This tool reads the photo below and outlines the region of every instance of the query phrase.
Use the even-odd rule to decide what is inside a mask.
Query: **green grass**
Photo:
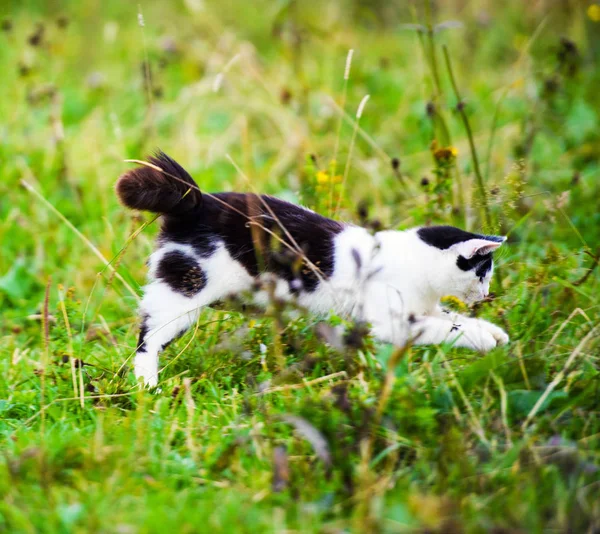
[[[0,243],[0,532],[596,532],[600,527],[600,279],[596,268],[600,222],[599,24],[585,2],[526,4],[518,0],[493,4],[458,0],[435,5],[376,2],[142,2],[144,26],[139,26],[137,2],[28,2],[4,2],[0,38]],[[160,394],[140,390],[129,368],[137,334],[135,309],[157,225],[149,215],[131,214],[118,205],[112,188],[119,174],[158,145],[182,163],[205,191],[252,190],[271,193],[330,214],[341,191],[339,218],[359,222],[358,204],[368,205],[367,224],[399,229],[435,221],[509,235],[493,290],[497,297],[472,311],[507,328],[512,343],[485,356],[449,347],[411,348],[402,353],[368,339],[337,352],[315,335],[320,318],[273,306],[264,317],[207,309],[194,329],[164,352]],[[462,117],[444,60],[446,45],[458,90],[465,103]],[[479,187],[464,121],[466,117],[479,163],[483,187]],[[450,19],[463,23],[431,34],[416,31]],[[343,72],[349,48],[355,50],[347,85]],[[367,93],[370,97],[357,127],[356,110]],[[346,187],[331,182],[336,175],[346,176]],[[443,154],[446,147],[458,150],[456,160]]]

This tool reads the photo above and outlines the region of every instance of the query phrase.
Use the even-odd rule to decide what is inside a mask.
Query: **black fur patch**
[[[457,266],[464,271],[469,271],[475,269],[476,276],[482,281],[483,279],[491,268],[493,263],[492,254],[489,253],[485,255],[476,255],[469,259],[462,256],[457,257]]]
[[[494,242],[502,242],[504,238],[497,236],[490,236],[472,233],[452,226],[432,226],[420,228],[417,232],[420,239],[427,244],[442,250],[445,250],[458,243],[473,239],[483,239]]]
[[[146,352],[145,338],[148,333],[149,329],[147,325],[148,317],[144,316],[142,319],[138,340],[137,348],[136,352]]]
[[[204,195],[202,206],[189,215],[165,216],[160,240],[164,242],[172,241],[191,245],[199,256],[208,257],[213,253],[219,241],[223,241],[231,256],[241,263],[252,277],[264,272],[270,272],[287,281],[295,290],[314,291],[319,284],[319,277],[303,258],[303,254],[319,269],[322,277],[327,278],[332,274],[334,266],[333,247],[334,237],[345,228],[342,224],[287,202],[269,196],[239,193],[219,193],[212,195]]]
[[[195,259],[181,251],[172,251],[165,254],[160,261],[157,270],[157,277],[165,282],[175,291],[188,297],[192,297],[201,291],[206,286],[206,277],[204,272]]]

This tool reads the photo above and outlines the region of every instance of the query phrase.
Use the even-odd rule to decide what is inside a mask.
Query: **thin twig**
[[[487,229],[491,228],[491,218],[488,201],[482,174],[480,168],[479,161],[475,145],[472,131],[465,109],[465,105],[460,94],[453,72],[447,46],[443,45],[443,50],[447,68],[451,83],[457,102],[456,108],[462,119],[468,139],[479,192],[482,203],[482,208],[483,218]]]
[[[334,215],[337,216],[341,205],[341,201],[344,193],[351,162],[352,155],[356,139],[357,133],[358,125],[366,104],[370,96],[367,93],[363,98],[359,104],[356,115],[356,120],[352,135],[348,153],[343,177]]]
[[[95,245],[72,224],[65,216],[28,182],[22,179],[21,184],[30,192],[40,200],[56,215],[80,238],[110,271],[114,273],[115,277],[120,280],[126,289],[139,301],[139,297],[137,293],[116,270]]]
[[[59,301],[64,320],[68,338],[68,352],[70,364],[72,381],[73,385],[74,396],[79,396],[78,389],[76,374],[76,368],[74,358],[73,339],[67,312],[64,298],[61,292],[59,292]],[[82,390],[81,401],[81,407],[84,408],[83,396],[83,392]]]
[[[591,275],[600,262],[600,247],[595,255],[593,255],[589,252],[585,252],[592,258],[593,262],[591,266],[588,270],[583,277],[573,283],[574,286],[579,286],[585,283]]]
[[[600,325],[595,325],[581,341],[573,351],[565,363],[562,369],[557,373],[555,377],[537,401],[529,413],[522,426],[522,430],[525,431],[531,421],[539,411],[541,407],[548,397],[556,387],[563,379],[568,369],[576,358],[581,352],[588,341],[596,331]]]
[[[266,389],[255,394],[255,395],[260,396],[278,392],[299,389],[306,388],[329,380],[333,380],[339,377],[347,377],[346,371],[340,371],[334,373],[311,380],[300,382],[302,383],[291,384],[279,386],[275,386],[271,388]]]
[[[42,317],[42,328],[44,345],[42,355],[42,366],[40,378],[41,382],[40,400],[40,404],[43,408],[45,401],[46,369],[48,364],[50,348],[49,329],[49,323],[48,319],[49,315],[49,298],[51,283],[51,278],[48,276],[45,293]],[[45,427],[45,414],[42,414],[41,429],[41,434],[44,435]]]

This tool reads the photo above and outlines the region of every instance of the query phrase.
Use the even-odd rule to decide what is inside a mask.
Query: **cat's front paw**
[[[474,325],[463,330],[462,336],[463,340],[460,344],[477,351],[485,353],[495,348],[499,344],[495,338],[488,330],[481,327],[481,325]]]
[[[497,327],[496,326],[497,331],[491,333],[496,340],[499,347],[500,346],[508,344],[510,339],[509,338],[508,334],[501,329]]]
[[[482,320],[478,320],[478,325],[483,329],[490,333],[496,341],[498,346],[506,345],[509,341],[509,337],[507,333],[501,328],[489,322]]]

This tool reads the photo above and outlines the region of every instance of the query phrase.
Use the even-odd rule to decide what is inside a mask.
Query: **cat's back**
[[[162,241],[174,241],[192,245],[196,252],[202,256],[210,255],[220,243],[224,244],[231,256],[242,264],[251,275],[255,276],[265,271],[271,271],[287,279],[293,277],[298,260],[307,259],[306,265],[302,265],[301,272],[305,288],[310,290],[317,286],[319,277],[326,278],[332,274],[334,263],[334,238],[344,230],[345,225],[305,208],[272,196],[247,193],[224,192],[212,194],[204,193],[201,206],[186,217],[165,217],[161,235]],[[315,267],[320,273],[315,274]]]

